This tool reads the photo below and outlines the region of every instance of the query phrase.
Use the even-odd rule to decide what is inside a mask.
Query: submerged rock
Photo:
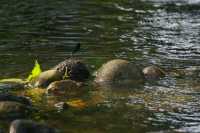
[[[1,79],[0,82],[0,90],[5,90],[20,89],[24,89],[24,88],[27,83],[28,82],[22,79],[11,78],[9,79]]]
[[[24,84],[16,83],[0,83],[0,90],[11,90],[15,89],[13,90],[20,89],[24,89],[25,84],[24,86]]]
[[[119,59],[115,59],[113,60],[106,62],[108,63],[103,64],[101,68],[97,71],[96,75],[95,82],[99,83],[104,82],[114,82],[118,83],[120,82],[124,83],[125,82],[129,82],[140,83],[144,81],[144,77],[140,69],[134,64],[129,62],[130,61]]]
[[[48,70],[43,72],[42,72],[36,80],[34,86],[35,87],[40,87],[44,88],[48,86],[51,82],[55,81],[62,80],[63,76],[64,75],[60,72],[56,70]]]
[[[0,133],[6,133],[5,130],[0,128]]]
[[[152,66],[145,67],[143,70],[143,74],[144,74],[146,79],[155,79],[160,78],[166,75],[166,72],[157,66],[152,65]]]
[[[57,70],[63,74],[65,76],[66,74],[68,78],[72,80],[79,81],[84,81],[88,79],[90,74],[88,69],[87,67],[81,60],[70,58],[71,59],[67,59],[57,65],[52,69]]]
[[[9,133],[56,133],[57,131],[53,128],[47,126],[43,124],[37,123],[30,120],[16,120],[12,122],[10,126],[10,130]]]
[[[22,104],[24,104],[30,106],[31,104],[30,100],[25,97],[20,96],[16,96],[9,94],[0,94],[0,102],[3,101],[7,101],[18,102]]]
[[[47,93],[53,94],[64,95],[69,95],[80,94],[83,90],[83,88],[81,88],[82,84],[81,82],[77,82],[72,80],[63,80],[59,81],[56,81],[51,83],[47,88]]]
[[[9,94],[0,94],[0,118],[16,118],[23,117],[28,113],[31,106],[31,102],[27,99],[24,97],[16,96]]]
[[[169,74],[175,77],[188,78],[192,78],[190,77],[194,78],[198,78],[200,75],[200,67],[198,66],[191,66],[187,68],[185,68],[175,69],[171,70]]]
[[[15,118],[24,117],[28,112],[28,106],[27,106],[24,104],[18,102],[8,101],[0,101],[0,118]]]
[[[179,68],[172,68],[168,70],[167,74],[172,77],[179,78],[190,78],[188,79],[195,78],[199,78],[200,76],[200,66],[189,66],[191,67]]]

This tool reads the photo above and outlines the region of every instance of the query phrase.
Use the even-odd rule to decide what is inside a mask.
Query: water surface
[[[200,45],[200,0],[194,0],[112,0],[108,1],[92,0],[77,1],[69,0],[58,0],[60,1],[46,0],[25,1],[13,0],[9,1],[1,0],[0,5],[0,78],[8,78],[12,77],[25,78],[33,67],[35,58],[41,63],[43,71],[50,68],[59,62],[69,57],[74,46],[79,42],[82,44],[81,50],[76,56],[85,60],[92,72],[99,68],[101,64],[111,59],[120,58],[126,59],[139,65],[145,66],[155,64],[160,66],[167,70],[176,69],[190,70],[199,66]],[[117,89],[102,88],[97,91],[89,87],[90,91],[83,96],[79,97],[93,104],[89,108],[75,110],[71,109],[67,111],[54,111],[48,110],[45,105],[49,98],[40,99],[38,97],[35,103],[41,109],[40,113],[32,115],[31,118],[39,121],[43,121],[66,132],[78,133],[79,132],[87,133],[122,132],[183,132],[200,132],[199,82],[198,68],[191,76],[176,77],[168,76],[158,81],[154,84],[146,83],[141,87],[137,88],[130,86],[126,89],[121,90]],[[5,122],[1,122],[3,127],[8,124]],[[41,103],[36,103],[39,99]],[[62,99],[65,101],[70,99]]]

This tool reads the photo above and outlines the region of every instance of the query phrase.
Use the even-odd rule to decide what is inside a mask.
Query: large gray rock
[[[56,133],[57,131],[53,128],[51,128],[43,124],[41,124],[34,122],[30,120],[16,120],[12,122],[10,126],[10,130],[9,133]]]
[[[101,68],[96,72],[96,75],[95,82],[99,83],[104,82],[111,82],[120,83],[129,82],[136,83],[140,83],[144,81],[144,77],[140,69],[134,64],[129,62],[130,61],[119,59],[115,59],[113,60],[106,62],[108,63],[103,64]]]

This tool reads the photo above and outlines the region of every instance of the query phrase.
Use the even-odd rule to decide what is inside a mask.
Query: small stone
[[[143,70],[143,74],[144,74],[146,79],[155,79],[160,78],[166,75],[165,71],[160,68],[157,66],[156,66],[152,65],[154,66],[149,66],[144,68]]]

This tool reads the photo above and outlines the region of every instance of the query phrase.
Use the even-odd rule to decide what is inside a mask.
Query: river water
[[[146,83],[140,88],[136,88],[131,86],[127,89],[122,90],[116,89],[107,89],[100,91],[91,91],[92,96],[82,96],[90,102],[94,101],[97,103],[85,109],[51,112],[38,104],[42,111],[30,117],[32,119],[45,122],[52,126],[56,127],[64,132],[77,133],[115,133],[128,132],[126,133],[159,132],[182,132],[180,133],[200,132],[200,89],[199,84],[200,44],[200,0],[111,0],[107,1],[103,0],[60,0],[56,1],[52,0],[36,0],[32,1],[26,0],[0,0],[0,78],[25,78],[31,70],[36,58],[41,65],[43,70],[50,68],[59,62],[69,57],[74,47],[79,41],[82,45],[80,52],[75,55],[78,57],[84,59],[91,69],[93,71],[99,68],[101,64],[111,59],[120,58],[129,60],[139,65],[145,66],[153,64],[158,65],[167,70],[178,69],[191,71],[195,68],[193,73],[181,77],[168,76],[159,80],[155,83]],[[1,122],[3,127],[7,123]],[[44,99],[42,103],[46,104]],[[46,116],[43,112],[47,112]]]

